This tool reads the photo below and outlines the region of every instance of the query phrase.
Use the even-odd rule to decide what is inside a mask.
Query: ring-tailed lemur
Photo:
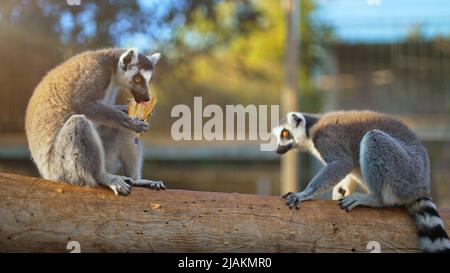
[[[308,151],[321,160],[325,165],[311,181],[304,191],[297,193],[289,192],[283,196],[287,201],[288,208],[299,207],[301,202],[312,198],[333,188],[333,199],[340,199],[339,205],[348,212],[357,206],[381,207],[401,205],[406,207],[409,213],[415,221],[422,249],[427,252],[450,252],[450,243],[442,221],[430,196],[430,172],[428,155],[426,150],[416,135],[401,122],[386,115],[368,111],[329,112],[321,116],[292,112],[288,113],[286,118],[280,122],[280,126],[273,129],[273,133],[277,139],[278,146],[276,152],[282,154],[292,149]],[[353,193],[356,183],[360,184],[366,193]]]
[[[122,89],[129,90],[137,102],[149,101],[148,85],[155,65],[160,57],[160,52],[147,57],[134,48],[128,50],[120,49],[108,49],[84,52],[71,58],[50,71],[37,86],[29,102],[26,113],[25,128],[31,154],[43,178],[58,181],[64,181],[74,184],[95,186],[99,184],[109,187],[117,194],[129,194],[132,185],[145,186],[156,189],[166,189],[162,181],[141,180],[142,146],[136,135],[149,130],[149,125],[145,121],[131,118],[126,114],[127,109],[126,105],[115,105],[116,97]],[[120,162],[123,167],[125,176],[114,175]]]

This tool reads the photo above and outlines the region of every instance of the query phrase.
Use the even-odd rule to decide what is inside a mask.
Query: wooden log
[[[33,178],[0,173],[0,252],[69,252],[66,248],[69,241],[78,241],[82,252],[369,252],[367,246],[370,241],[378,241],[382,252],[418,252],[418,241],[413,223],[402,208],[386,209],[358,208],[349,213],[340,209],[336,202],[319,200],[304,202],[299,210],[289,210],[281,197],[233,193],[199,192],[179,190],[156,191],[143,188],[134,188],[129,196],[115,196],[109,189],[80,187]],[[450,224],[450,211],[441,209],[440,212],[448,228]]]

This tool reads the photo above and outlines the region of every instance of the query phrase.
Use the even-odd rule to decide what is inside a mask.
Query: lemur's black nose
[[[276,149],[276,153],[280,154],[280,155],[285,153],[290,150],[293,146],[292,144],[288,144],[288,145],[281,146],[283,145],[278,146],[277,151]]]
[[[147,96],[139,96],[135,98],[136,102],[139,103],[146,102],[150,100],[150,98],[147,94]]]

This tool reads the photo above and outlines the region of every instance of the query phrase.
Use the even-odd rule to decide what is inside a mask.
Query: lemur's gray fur
[[[287,201],[287,206],[299,208],[302,201],[308,200],[320,194],[333,189],[333,199],[340,199],[340,207],[348,211],[357,206],[381,207],[392,206],[405,206],[415,221],[417,228],[422,249],[427,252],[450,252],[450,244],[449,239],[435,205],[430,198],[430,171],[428,155],[426,150],[416,135],[401,122],[386,115],[368,111],[345,111],[316,115],[293,112],[288,113],[286,118],[280,122],[280,126],[273,129],[278,144],[277,153],[282,154],[292,149],[296,149],[310,152],[322,161],[325,165],[311,181],[304,191],[297,193],[290,192],[283,196]],[[354,192],[356,182],[361,185],[365,193]]]
[[[133,48],[128,50],[122,49],[108,49],[84,52],[71,58],[49,72],[37,86],[30,100],[26,113],[25,127],[31,155],[43,178],[56,181],[62,181],[74,184],[94,186],[100,184],[109,187],[117,194],[129,194],[132,185],[145,186],[156,189],[166,189],[162,181],[141,180],[142,146],[136,134],[148,131],[149,125],[144,121],[130,118],[126,113],[127,105],[115,105],[117,93],[124,89],[129,90],[137,102],[149,101],[148,85],[155,65],[160,57],[159,52],[147,57]],[[115,174],[120,162],[124,168],[124,177]]]

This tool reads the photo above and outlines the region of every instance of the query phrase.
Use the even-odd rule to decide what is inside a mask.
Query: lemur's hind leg
[[[106,172],[113,174],[116,174],[119,166],[119,157],[120,151],[118,148],[120,145],[120,135],[121,131],[119,129],[103,126],[97,126],[97,130],[101,138],[103,146],[105,158],[105,164]]]
[[[125,175],[130,177],[133,179],[132,186],[147,187],[158,190],[166,189],[165,184],[161,181],[146,180],[141,178],[142,167],[143,159],[143,147],[141,142],[135,133],[127,132],[123,132],[120,136],[120,161],[123,167]]]
[[[344,179],[335,186],[334,186],[332,194],[332,200],[338,200],[348,196],[353,193],[356,188],[357,184],[357,182],[350,176],[352,175],[347,175]]]
[[[408,153],[403,144],[386,133],[379,130],[372,130],[365,134],[360,144],[360,163],[361,173],[367,186],[369,192],[367,194],[361,193],[356,193],[344,198],[340,203],[343,209],[350,210],[359,205],[373,207],[401,205],[418,198],[416,196],[405,196],[404,189],[407,187],[415,187],[421,183],[415,183],[417,171],[423,167],[417,163],[416,158],[412,157],[415,153]]]
[[[382,207],[383,205],[375,196],[369,193],[361,193],[357,192],[345,197],[345,198],[341,199],[339,204],[341,208],[347,210],[345,211],[349,211],[351,210],[357,206],[378,207]]]
[[[110,174],[105,171],[105,162],[103,146],[98,133],[92,122],[83,115],[73,115],[65,123],[56,137],[52,160],[53,162],[51,171],[53,179],[79,185],[84,185],[95,186],[99,184],[110,187],[116,194],[129,194],[131,187],[131,181],[127,178]]]

